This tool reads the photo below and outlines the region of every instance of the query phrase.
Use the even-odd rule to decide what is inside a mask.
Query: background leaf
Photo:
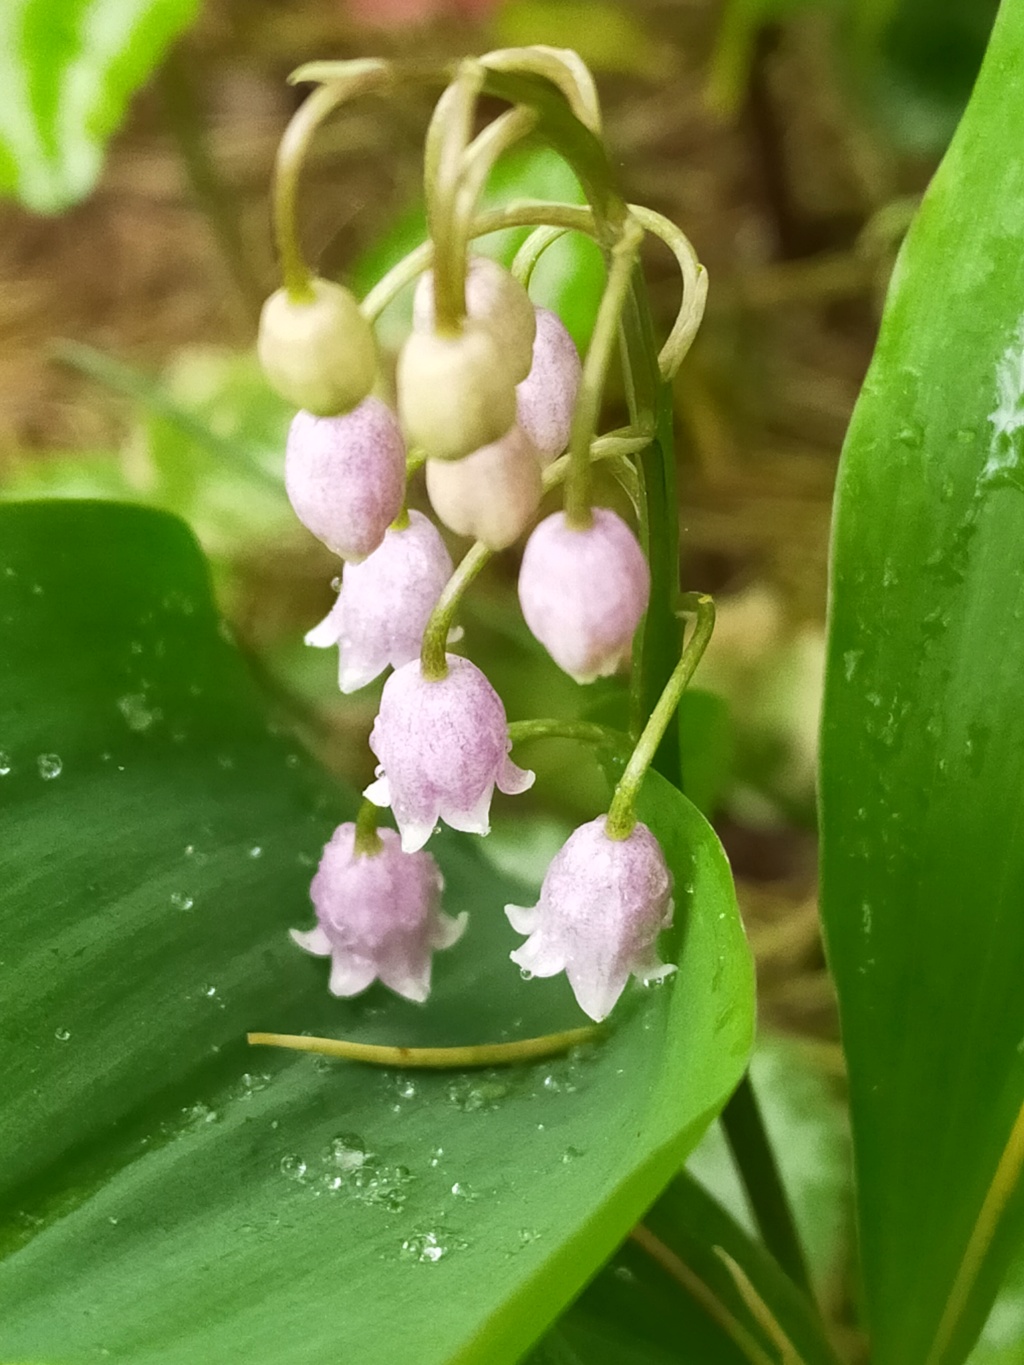
[[[181,523],[143,508],[55,502],[0,508],[0,616],[6,633],[0,684],[5,753],[0,780],[7,858],[0,993],[6,1076],[0,1139],[3,1205],[15,1211],[0,1237],[0,1357],[57,1360],[100,1353],[132,1365],[210,1360],[276,1365],[336,1358],[363,1362],[515,1361],[621,1240],[702,1133],[742,1073],[752,1037],[752,974],[726,861],[712,833],[686,799],[657,777],[644,788],[642,812],[660,836],[677,879],[679,973],[671,984],[624,1000],[606,1042],[548,1065],[491,1073],[396,1074],[246,1048],[244,1029],[305,1030],[384,1041],[452,1043],[531,1035],[580,1020],[564,981],[524,983],[506,960],[514,941],[500,908],[532,891],[498,874],[466,837],[438,840],[449,909],[473,912],[465,943],[438,959],[435,996],[421,1009],[376,990],[349,1004],[327,996],[324,965],[293,950],[285,929],[309,924],[308,879],[330,827],[351,807],[273,727],[238,657],[218,630],[202,558]]]
[[[1024,205],[1024,156],[1017,131],[1024,120],[1024,3],[1003,5],[976,92],[897,264],[878,348],[851,426],[839,476],[833,546],[831,619],[822,749],[823,916],[848,1055],[865,1291],[876,1365],[962,1361],[990,1305],[1019,1227],[1019,1209],[1008,1209],[978,1268],[967,1250],[1024,1096],[1024,995],[1019,986],[1024,947],[1024,845],[1021,838],[1024,732],[1020,679],[1024,674],[1024,593],[1020,549],[1024,534],[1024,267],[1019,234]]]
[[[105,144],[120,123],[131,95],[147,78],[175,37],[191,22],[198,10],[198,0],[5,0],[0,9],[0,195],[11,195],[36,212],[60,212],[90,192],[99,176]]]

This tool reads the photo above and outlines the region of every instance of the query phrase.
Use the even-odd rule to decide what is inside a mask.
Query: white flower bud
[[[515,420],[515,385],[505,358],[490,329],[470,322],[458,335],[449,336],[413,331],[402,349],[397,367],[398,407],[407,440],[436,460],[458,460],[505,435]]]
[[[467,263],[465,292],[467,318],[489,327],[494,333],[515,383],[525,379],[530,370],[536,325],[535,311],[526,289],[499,263],[486,256],[472,256]],[[416,331],[431,332],[435,327],[433,274],[427,271],[417,283],[413,306],[413,324]]]
[[[535,515],[542,496],[541,466],[536,451],[524,433],[514,426],[504,437],[457,462],[429,460],[426,467],[426,488],[433,508],[443,523],[458,534],[482,541],[492,550],[501,550],[512,544],[525,530]]]
[[[312,299],[296,301],[282,288],[269,297],[262,308],[257,345],[258,356],[268,380],[278,393],[297,407],[322,417],[348,412],[368,395],[374,383],[377,365],[376,346],[372,330],[350,291],[337,284],[317,278],[312,281]]]

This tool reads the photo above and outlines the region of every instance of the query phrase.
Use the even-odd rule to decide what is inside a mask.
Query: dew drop
[[[414,1234],[402,1241],[400,1253],[403,1259],[410,1260],[425,1264],[434,1264],[441,1260],[448,1252],[448,1248],[433,1231]]]
[[[262,846],[258,845],[253,845],[248,851],[248,856],[252,859],[258,859],[262,856],[263,852]]]
[[[59,755],[54,753],[40,754],[37,759],[37,768],[41,778],[48,781],[58,778],[61,774],[63,767],[63,762]]]
[[[344,1133],[337,1136],[332,1140],[328,1152],[328,1160],[341,1170],[350,1171],[359,1170],[373,1160],[373,1156],[363,1138],[356,1133]]]
[[[161,716],[159,709],[151,708],[144,693],[135,693],[122,696],[117,700],[117,706],[129,729],[136,733],[145,733]]]
[[[188,911],[192,909],[194,905],[194,898],[183,891],[176,891],[171,894],[170,899],[171,905],[176,909],[180,911]]]
[[[296,1154],[288,1154],[281,1158],[279,1166],[281,1173],[288,1178],[300,1182],[304,1179],[307,1169],[306,1163]]]
[[[69,1030],[63,1027],[58,1027],[55,1031],[54,1035],[55,1039],[61,1042],[65,1042],[68,1041],[71,1035]]]
[[[456,1198],[467,1202],[476,1200],[479,1196],[472,1186],[465,1182],[457,1181],[451,1186],[451,1194]]]
[[[4,751],[0,751],[0,776],[6,776],[12,771],[12,761],[9,754]]]

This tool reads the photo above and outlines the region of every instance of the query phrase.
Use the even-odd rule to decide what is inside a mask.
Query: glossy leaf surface
[[[926,198],[895,270],[878,348],[852,423],[840,471],[833,545],[831,625],[822,750],[823,913],[849,1065],[865,1289],[876,1365],[939,1365],[963,1359],[994,1295],[1019,1213],[1011,1198],[1020,1152],[990,1191],[1024,1098],[1024,999],[1019,974],[1024,955],[1024,710],[1020,699],[1024,668],[1024,282],[1024,147],[1018,133],[1024,119],[1024,2],[1006,0],[971,105]]]
[[[129,98],[149,75],[175,37],[191,22],[198,10],[198,0],[5,0],[0,9],[0,195],[14,196],[29,208],[41,212],[60,212],[89,193],[98,177],[107,140],[121,122]]]
[[[643,814],[657,830],[677,878],[679,972],[671,984],[624,999],[606,1039],[579,1056],[502,1072],[399,1074],[245,1047],[245,1029],[304,1030],[375,1041],[452,1044],[534,1035],[582,1021],[563,980],[524,983],[506,958],[515,941],[500,908],[532,892],[498,873],[465,836],[437,840],[449,911],[471,910],[467,938],[435,963],[435,996],[421,1009],[376,989],[351,1004],[327,996],[324,964],[296,951],[285,930],[310,923],[307,885],[326,834],[351,806],[284,737],[276,734],[238,656],[218,631],[203,561],[183,525],[158,513],[115,505],[50,503],[0,508],[0,713],[3,717],[5,876],[0,993],[6,1082],[0,1133],[3,1206],[15,1210],[0,1239],[0,1359],[45,1361],[97,1357],[139,1365],[215,1360],[221,1363],[515,1361],[612,1251],[697,1140],[742,1073],[752,1034],[752,972],[724,856],[705,822],[669,784],[653,778],[643,793]]]

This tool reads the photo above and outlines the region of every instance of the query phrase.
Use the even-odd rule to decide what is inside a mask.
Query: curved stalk
[[[611,250],[611,265],[584,365],[580,390],[573,416],[569,450],[569,466],[565,491],[565,511],[567,524],[584,530],[591,524],[590,491],[590,450],[600,412],[607,375],[619,335],[619,327],[643,230],[631,220],[627,220],[620,237]]]
[[[573,740],[583,743],[611,748],[622,754],[628,754],[633,746],[630,737],[623,732],[599,724],[583,721],[556,719],[532,719],[512,722],[508,726],[508,732],[513,745],[537,739],[559,738]]]
[[[696,624],[693,634],[651,714],[615,791],[609,810],[606,829],[610,838],[619,840],[628,838],[636,823],[635,802],[644,778],[678,706],[683,693],[703,655],[713,631],[715,616],[714,604],[711,598],[702,594],[688,594],[684,601],[685,605],[696,612]]]
[[[367,856],[372,857],[382,851],[383,843],[378,831],[378,822],[383,810],[365,797],[360,806],[355,823],[354,846],[355,857]]]
[[[435,247],[434,272],[434,305],[435,327],[440,334],[458,333],[465,314],[465,254],[457,224],[457,201],[465,152],[469,143],[477,101],[485,75],[484,69],[476,59],[467,59],[460,63],[456,77],[440,97],[429,126],[425,144],[425,192],[429,233]]]
[[[320,86],[306,99],[290,120],[279,145],[275,163],[272,205],[275,238],[285,287],[294,301],[307,301],[311,296],[312,273],[304,257],[299,240],[297,221],[297,196],[299,179],[313,136],[327,117],[342,104],[355,96],[381,87],[391,79],[392,71],[386,62],[378,60],[362,60],[348,64],[331,83]]]

